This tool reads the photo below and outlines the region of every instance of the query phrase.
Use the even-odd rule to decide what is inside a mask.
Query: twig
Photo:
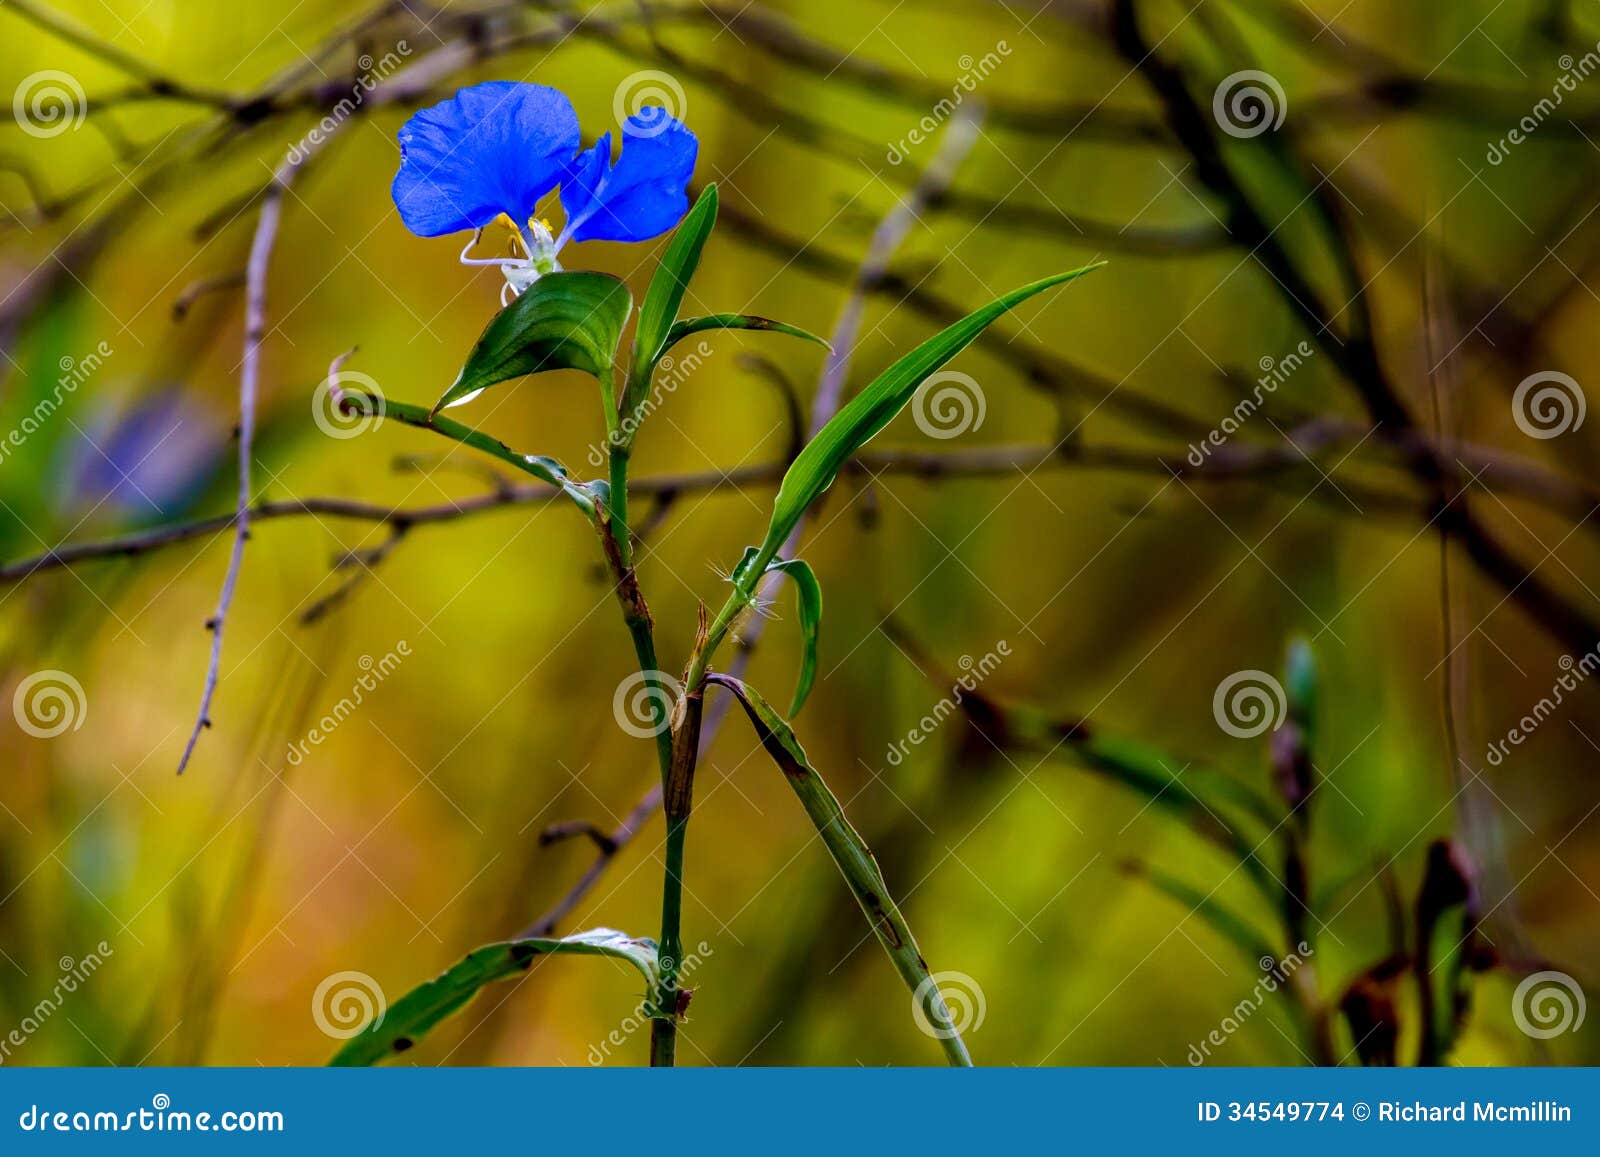
[[[298,165],[286,160],[275,175],[274,184],[263,202],[247,266],[244,346],[239,390],[238,463],[238,488],[232,550],[214,615],[206,624],[213,636],[199,710],[178,765],[178,773],[185,771],[202,731],[211,726],[210,712],[219,678],[224,630],[241,570],[245,543],[248,539],[253,493],[253,452],[260,365],[260,349],[265,335],[267,270],[281,214],[282,196]]]
[[[894,449],[862,452],[842,469],[843,476],[864,479],[897,475],[932,482],[1071,468],[1104,470],[1219,484],[1293,476],[1344,446],[1368,441],[1369,426],[1336,418],[1316,418],[1288,430],[1284,442],[1230,445],[1216,451],[1198,467],[1181,454],[1154,456],[1141,448],[1106,446],[993,445],[949,451]],[[335,497],[269,500],[256,503],[249,512],[252,523],[303,516],[340,518],[404,528],[449,522],[507,507],[541,503],[560,495],[556,488],[542,484],[516,485],[489,471],[490,493],[436,505],[405,508]],[[1532,461],[1486,447],[1456,443],[1456,470],[1499,492],[1521,497],[1558,511],[1587,512],[1600,502],[1600,488],[1547,470]],[[43,553],[0,565],[0,584],[22,581],[40,572],[100,559],[135,556],[230,529],[236,517],[233,513],[143,530],[102,540],[61,545]],[[775,485],[789,465],[787,458],[767,463],[641,478],[629,482],[634,494],[667,499],[689,494]],[[1363,505],[1371,498],[1375,511],[1415,517],[1417,505],[1401,496],[1372,490],[1363,495]],[[1400,448],[1402,452],[1444,456],[1438,447],[1419,437]]]
[[[238,489],[232,551],[214,615],[206,624],[212,633],[212,645],[197,718],[178,764],[179,775],[187,766],[202,732],[211,726],[210,712],[219,678],[224,633],[242,565],[252,511],[253,487],[253,454],[260,367],[260,352],[266,330],[266,285],[272,250],[280,221],[283,197],[295,178],[311,157],[355,117],[335,123],[322,137],[289,154],[278,166],[263,196],[246,270],[245,335],[240,375],[238,440],[239,444]],[[375,88],[367,104],[371,107],[382,106],[431,83],[438,74],[452,72],[474,52],[466,42],[447,43],[422,60]],[[329,375],[337,372],[337,359]]]
[[[1192,158],[1197,178],[1227,206],[1232,231],[1267,271],[1284,304],[1355,390],[1382,439],[1393,441],[1414,438],[1416,427],[1411,412],[1385,367],[1368,327],[1359,323],[1342,336],[1332,328],[1337,315],[1327,307],[1306,269],[1292,257],[1277,229],[1271,225],[1230,168],[1217,137],[1215,120],[1199,106],[1181,69],[1163,59],[1141,29],[1135,0],[1115,0],[1112,12],[1113,42],[1131,67],[1141,74],[1163,107],[1170,129]],[[1452,472],[1437,458],[1424,455],[1413,460],[1415,478],[1429,491],[1425,522],[1458,541],[1470,560],[1552,636],[1575,648],[1587,648],[1600,633],[1600,621],[1516,558],[1477,515],[1462,489],[1452,493],[1447,484]],[[1331,230],[1342,268],[1355,268],[1341,234]]]
[[[546,846],[579,836],[587,838],[594,843],[601,853],[608,855],[616,854],[617,844],[615,840],[590,821],[576,820],[553,824],[543,830],[539,836],[539,846]]]
[[[242,270],[199,279],[189,283],[179,294],[172,304],[172,316],[174,321],[182,321],[200,298],[209,294],[228,290],[246,284],[246,273]]]
[[[391,522],[389,536],[380,544],[369,549],[347,551],[334,562],[334,572],[360,567],[342,580],[334,590],[316,601],[301,614],[298,622],[303,626],[314,625],[347,600],[384,560],[396,550],[405,536],[409,524]]]
[[[190,87],[160,73],[134,55],[99,37],[51,9],[32,0],[9,0],[5,7],[37,26],[144,83],[146,91],[153,96],[161,96],[228,109],[233,108],[233,100],[227,94]]]
[[[601,847],[596,857],[568,892],[535,921],[517,935],[518,939],[551,936],[600,879],[616,854],[629,843],[643,825],[659,809],[662,792],[661,785],[656,783],[607,837],[610,847]]]

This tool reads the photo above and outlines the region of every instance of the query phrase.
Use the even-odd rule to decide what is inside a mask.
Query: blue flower
[[[567,96],[550,87],[527,83],[489,82],[463,89],[444,102],[414,114],[400,130],[401,162],[391,193],[407,229],[426,238],[473,229],[474,236],[460,253],[463,264],[500,266],[507,279],[506,293],[519,294],[544,273],[560,269],[555,255],[571,240],[644,241],[675,227],[688,209],[687,185],[697,159],[698,143],[694,134],[662,108],[650,107],[629,118],[622,128],[623,149],[613,163],[609,132],[591,148],[582,151],[576,115]],[[467,257],[485,227],[498,221],[510,225],[510,255],[487,259]],[[536,213],[538,202],[558,186],[566,220],[558,237]]]
[[[698,143],[694,134],[660,107],[650,107],[629,118],[622,128],[623,146],[619,159],[612,165],[610,133],[603,135],[593,148],[579,155],[564,178],[559,196],[567,216],[558,247],[566,240],[646,241],[674,227],[689,209],[686,186],[696,163]]]
[[[503,213],[520,223],[532,217],[540,199],[557,186],[580,143],[577,115],[567,97],[551,87],[526,83],[488,82],[460,90],[454,97],[413,115],[400,130],[401,164],[392,186],[392,197],[408,229],[422,237],[432,237],[485,227]]]

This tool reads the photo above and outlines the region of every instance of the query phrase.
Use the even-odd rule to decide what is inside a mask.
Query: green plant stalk
[[[662,928],[658,945],[663,959],[669,963],[661,969],[656,1000],[658,1016],[652,1022],[651,1067],[671,1067],[675,1064],[678,1004],[677,974],[681,951],[682,878],[688,816],[668,820],[662,900]]]
[[[658,1017],[652,1023],[652,1066],[671,1066],[675,1059],[677,1020],[687,1003],[678,990],[677,979],[682,956],[681,939],[682,891],[686,837],[692,802],[693,777],[697,762],[703,707],[703,693],[687,691],[679,701],[672,731],[672,757],[663,794],[663,806],[667,827],[662,906],[662,926],[659,941],[659,979],[656,1002]]]
[[[684,719],[675,730],[673,754],[664,789],[667,826],[660,947],[661,965],[658,1003],[673,1019],[655,1019],[652,1029],[652,1066],[670,1066],[674,1064],[678,1002],[677,974],[681,953],[681,918],[684,853],[693,779],[697,763],[703,693],[712,656],[737,614],[753,597],[743,574],[736,576],[735,588],[708,632],[704,617],[690,662],[683,695]]]
[[[764,569],[764,562],[762,567],[750,567],[748,580],[745,574],[735,575],[734,590],[714,619],[704,639],[693,654],[686,679],[686,690],[698,691],[704,686],[712,657],[723,640],[736,616],[754,600],[754,585]]]
[[[664,792],[668,791],[674,760],[674,744],[653,636],[653,622],[633,568],[627,504],[628,449],[616,435],[618,424],[611,373],[600,376],[608,429],[610,494],[606,503],[599,503],[591,489],[571,482],[547,460],[520,454],[499,440],[420,406],[372,398],[384,416],[408,425],[432,431],[484,453],[520,471],[561,488],[592,520],[614,580],[614,587],[647,689]],[[661,946],[671,959],[653,999],[661,1016],[653,1020],[651,1065],[673,1065],[675,1054],[677,992],[676,979],[681,941],[682,873],[687,811],[677,819],[669,815],[666,870],[663,886],[663,924]],[[684,773],[692,780],[692,759]]]
[[[676,980],[681,951],[682,874],[688,814],[687,789],[685,785],[681,815],[674,809],[675,733],[684,729],[670,726],[654,643],[652,623],[633,570],[631,536],[628,520],[627,482],[630,448],[619,432],[609,373],[603,383],[608,425],[609,498],[601,530],[602,544],[616,579],[618,596],[647,688],[662,780],[667,822],[666,863],[663,877],[660,952],[665,964],[652,1000],[656,1016],[652,1019],[651,1066],[670,1067],[675,1063],[678,1004]],[[692,780],[692,754],[684,774]],[[698,737],[698,716],[696,712],[695,743]]]

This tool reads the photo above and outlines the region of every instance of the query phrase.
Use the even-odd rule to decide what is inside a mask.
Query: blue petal
[[[562,183],[561,200],[568,219],[563,233],[573,240],[645,241],[674,227],[688,210],[686,186],[697,162],[698,142],[695,134],[661,108],[650,107],[629,118],[623,126],[623,148],[615,166],[609,166],[610,141],[609,133],[571,164]]]
[[[464,88],[448,100],[413,115],[400,130],[401,164],[392,186],[392,197],[408,230],[429,237],[483,227],[504,211],[520,226],[534,214],[539,199],[555,187],[580,143],[576,113],[567,97],[553,88],[536,84],[496,81]]]
[[[564,238],[570,239],[579,226],[599,211],[602,186],[611,173],[611,136],[609,132],[600,137],[594,146],[579,153],[569,164],[561,180],[560,198],[566,218],[563,234]]]

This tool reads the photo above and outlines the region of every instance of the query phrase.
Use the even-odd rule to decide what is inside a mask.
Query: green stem
[[[624,566],[631,569],[632,565],[631,537],[628,520],[627,476],[629,460],[629,451],[620,445],[612,444],[608,455],[609,468],[611,531]]]
[[[703,688],[713,655],[725,637],[734,619],[754,599],[753,582],[760,577],[758,571],[748,580],[753,585],[748,589],[744,584],[746,580],[744,576],[737,576],[734,590],[717,614],[704,638],[696,648],[690,664],[686,680],[686,690],[697,691]]]
[[[672,737],[672,755],[663,793],[663,806],[667,824],[666,863],[663,881],[662,928],[659,943],[659,965],[660,979],[656,1001],[658,1017],[652,1027],[652,1066],[672,1066],[675,1058],[677,1020],[687,1002],[680,996],[677,980],[682,957],[681,924],[685,843],[692,802],[693,775],[697,763],[704,695],[698,691],[686,691],[680,702]]]
[[[660,981],[652,998],[657,1016],[652,1021],[651,1066],[670,1067],[675,1063],[678,1007],[677,973],[681,952],[682,877],[688,813],[688,784],[675,788],[674,771],[679,762],[653,639],[653,626],[633,569],[627,499],[628,447],[613,433],[609,440],[609,499],[600,528],[602,544],[616,579],[617,592],[646,686],[661,771],[668,828],[662,898],[662,927],[659,941]],[[682,773],[692,780],[693,751]],[[696,711],[691,746],[698,743],[698,715]],[[614,413],[606,390],[608,415]],[[680,723],[679,734],[689,729]]]

